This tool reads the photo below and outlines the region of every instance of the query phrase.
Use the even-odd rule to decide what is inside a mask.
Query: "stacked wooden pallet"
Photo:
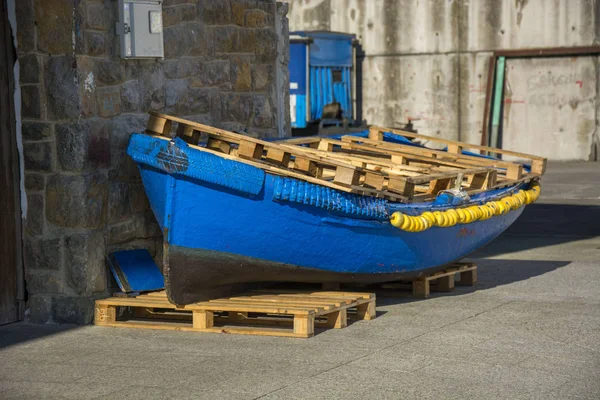
[[[171,330],[295,337],[307,338],[313,336],[317,327],[341,329],[347,326],[348,311],[352,311],[351,315],[357,319],[369,320],[375,318],[375,295],[370,293],[349,293],[324,291],[312,292],[248,293],[228,298],[223,298],[181,306],[169,303],[165,291],[145,294],[130,298],[119,297],[97,300],[95,306],[95,324],[103,326]],[[130,314],[123,312],[122,308],[131,308]]]
[[[176,134],[198,150],[209,152],[258,167],[271,173],[299,179],[347,192],[404,202],[420,201],[435,197],[440,191],[459,187],[471,193],[514,184],[539,178],[544,172],[546,159],[531,155],[424,136],[408,132],[376,127],[371,128],[369,137],[342,136],[340,140],[317,137],[302,138],[270,142],[171,116],[151,112],[146,132],[165,138],[171,138]],[[383,142],[383,132],[390,132],[412,139],[423,139],[447,145],[447,152],[412,145]],[[528,161],[531,165],[530,171],[526,172],[522,163],[505,161],[494,158],[484,158],[463,154],[465,149],[474,149],[490,153],[517,157]],[[199,145],[203,137],[207,140],[204,146]]]

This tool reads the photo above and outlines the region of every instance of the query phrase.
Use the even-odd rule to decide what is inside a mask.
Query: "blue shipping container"
[[[322,118],[324,107],[328,104],[336,102],[340,104],[342,112],[342,118],[352,121],[354,117],[353,102],[353,85],[355,77],[355,54],[354,49],[355,35],[332,32],[322,32],[300,31],[291,33],[290,40],[290,101],[292,117],[292,128],[304,128],[308,123]]]

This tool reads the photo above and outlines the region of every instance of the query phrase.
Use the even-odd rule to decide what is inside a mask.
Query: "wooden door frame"
[[[6,201],[4,205],[8,206],[9,210],[0,210],[7,218],[4,223],[9,226],[12,214],[14,229],[10,226],[6,228],[8,233],[3,240],[13,244],[12,248],[2,250],[4,264],[1,268],[9,268],[12,263],[15,273],[15,308],[12,312],[14,316],[7,317],[0,315],[0,324],[22,320],[24,315],[24,283],[22,233],[21,200],[21,182],[20,159],[17,142],[17,122],[15,104],[15,86],[19,80],[14,73],[14,67],[16,59],[16,52],[9,20],[7,0],[0,0],[0,29],[4,29],[0,36],[0,49],[2,53],[0,57],[0,79],[5,75],[8,85],[4,85],[0,81],[0,108],[8,111],[8,123],[4,126],[5,121],[0,120],[0,131],[5,128],[8,132],[8,138],[0,138],[1,149],[0,162],[3,171],[0,179],[5,180],[7,193],[0,193],[0,196],[5,196]],[[10,230],[14,231],[13,239]],[[14,254],[4,253],[14,251]]]

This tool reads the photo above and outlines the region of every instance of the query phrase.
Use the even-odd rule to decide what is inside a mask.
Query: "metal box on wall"
[[[119,20],[117,23],[117,33],[120,37],[121,56],[124,58],[164,58],[163,35],[162,6],[162,0],[119,0]]]

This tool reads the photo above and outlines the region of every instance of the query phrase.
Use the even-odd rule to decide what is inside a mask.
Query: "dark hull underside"
[[[432,268],[395,273],[367,274],[339,273],[312,268],[301,267],[244,256],[221,252],[181,247],[171,245],[168,250],[168,260],[165,275],[165,283],[169,300],[175,304],[182,305],[233,295],[269,282],[338,283],[359,283],[364,284],[384,282],[413,278],[428,273],[443,269],[445,265],[437,266]]]

